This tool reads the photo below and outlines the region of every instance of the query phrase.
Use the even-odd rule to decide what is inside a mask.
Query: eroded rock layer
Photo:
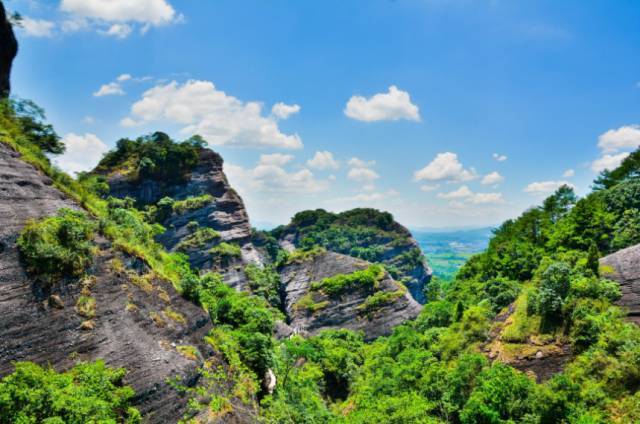
[[[324,329],[332,329],[345,328],[357,331],[363,331],[367,340],[389,334],[394,327],[409,319],[413,319],[419,314],[421,307],[410,295],[403,286],[398,283],[385,271],[375,290],[364,288],[349,289],[338,295],[328,295],[319,290],[312,289],[312,283],[340,274],[349,274],[355,271],[367,269],[371,264],[363,260],[332,252],[327,251],[309,257],[304,260],[284,266],[281,270],[282,283],[285,293],[285,308],[294,332],[313,335]],[[376,293],[389,294],[385,301],[375,303],[370,300]]]
[[[600,272],[603,277],[617,281],[620,285],[622,296],[617,305],[627,308],[629,315],[629,319],[640,324],[640,244],[620,250],[599,260],[601,267]]]

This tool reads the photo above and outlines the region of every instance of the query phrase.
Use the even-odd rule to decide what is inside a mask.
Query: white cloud
[[[307,166],[316,169],[323,170],[327,169],[331,169],[335,170],[339,168],[339,161],[335,160],[332,153],[328,151],[316,151],[312,159],[307,161]]]
[[[337,198],[328,200],[331,203],[346,203],[369,204],[374,204],[378,202],[384,201],[388,201],[390,198],[398,196],[398,192],[393,190],[389,190],[385,192],[376,192],[360,193],[353,196]]]
[[[573,177],[575,174],[575,170],[573,169],[568,169],[563,173],[563,177],[570,178],[568,177]]]
[[[506,155],[502,155],[497,153],[493,153],[492,157],[496,160],[502,162],[507,160],[507,156]]]
[[[279,101],[278,103],[274,104],[272,108],[272,114],[276,117],[280,119],[284,120],[288,119],[290,115],[297,114],[301,110],[300,106],[296,104],[292,105],[288,105]]]
[[[115,79],[120,82],[127,81],[132,79],[132,77],[130,74],[126,73],[120,75]]]
[[[23,17],[22,21],[20,26],[28,36],[37,37],[52,37],[54,34],[55,23],[51,21],[46,20],[34,19],[27,17]]]
[[[504,180],[504,176],[503,176],[496,171],[494,171],[484,176],[481,181],[481,184],[486,185],[498,184]]]
[[[611,129],[599,136],[598,147],[605,153],[617,152],[623,149],[634,149],[640,146],[640,125],[630,125],[626,126],[623,126],[617,129]]]
[[[95,123],[96,121],[96,119],[92,116],[88,115],[84,117],[83,118],[83,122],[86,124],[90,125]]]
[[[439,189],[439,185],[427,185],[425,184],[420,187],[421,190],[425,192],[428,192],[436,190],[438,187]]]
[[[601,172],[605,170],[612,170],[618,167],[621,163],[629,154],[628,152],[624,152],[612,155],[608,154],[605,154],[600,158],[591,163],[591,169],[595,172]]]
[[[112,82],[107,84],[103,84],[97,91],[93,93],[93,96],[98,97],[113,95],[124,95],[125,93],[120,84],[116,82]]]
[[[159,25],[165,24],[173,21],[176,17],[176,13],[173,7],[165,0],[62,0],[60,7],[62,11],[67,12],[80,17],[97,19],[109,22],[121,22],[132,21],[144,24]]]
[[[456,182],[469,181],[477,178],[476,170],[472,168],[466,170],[458,160],[457,154],[449,152],[439,153],[428,165],[414,173],[414,179],[417,181],[423,180],[434,181],[449,181]]]
[[[494,204],[503,203],[504,201],[502,193],[493,192],[483,193],[473,193],[465,184],[456,190],[446,193],[439,193],[437,197],[453,201],[453,206],[466,203],[477,204]]]
[[[457,189],[457,190],[445,193],[438,193],[437,197],[444,199],[457,199],[469,197],[473,195],[473,192],[465,185],[464,185]]]
[[[352,96],[349,100],[344,110],[345,115],[356,120],[370,122],[388,120],[395,121],[403,119],[414,121],[420,121],[420,116],[418,107],[412,103],[410,98],[409,93],[398,89],[395,85],[391,85],[387,93],[378,93],[369,98],[358,96]]]
[[[54,159],[54,162],[62,169],[67,172],[72,173],[91,170],[101,159],[103,154],[107,152],[108,148],[105,143],[100,140],[95,134],[89,133],[82,135],[70,133],[65,135],[62,139],[67,149],[64,154]]]
[[[303,169],[295,172],[289,172],[282,167],[274,164],[262,163],[262,160],[255,168],[245,168],[231,164],[225,165],[225,170],[231,182],[231,185],[238,188],[241,192],[256,193],[274,192],[306,194],[322,192],[328,190],[328,181],[316,179],[311,171],[307,169]]]
[[[534,182],[525,187],[524,191],[528,193],[535,194],[549,194],[555,191],[559,188],[564,185],[574,188],[576,187],[568,181],[544,181],[542,182]]]
[[[131,26],[127,24],[115,23],[110,26],[107,30],[99,30],[100,33],[108,36],[112,36],[118,38],[123,39],[129,36],[133,30]]]
[[[212,145],[226,145],[248,147],[270,147],[294,149],[303,147],[300,137],[296,134],[288,135],[281,132],[275,117],[262,115],[262,104],[258,102],[244,102],[217,89],[212,82],[205,81],[190,80],[181,85],[174,81],[156,86],[146,91],[140,99],[132,105],[130,116],[120,122],[126,126],[166,121],[183,125],[182,134],[200,134]]]
[[[348,171],[347,177],[348,179],[360,182],[364,182],[369,183],[379,178],[379,175],[374,171],[368,168],[353,168]]]
[[[260,156],[259,164],[264,165],[268,165],[283,166],[295,158],[291,155],[276,153],[273,154],[264,154]]]
[[[376,162],[374,161],[365,161],[357,157],[353,157],[347,162],[350,168],[347,174],[347,178],[351,180],[361,182],[366,184],[364,185],[372,185],[373,181],[374,181],[380,177],[375,171],[369,168],[374,166]]]

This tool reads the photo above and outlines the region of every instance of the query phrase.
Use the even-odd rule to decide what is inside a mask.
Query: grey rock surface
[[[601,271],[601,276],[617,281],[620,285],[622,295],[621,299],[617,302],[618,305],[628,309],[629,319],[640,324],[640,244],[626,248],[600,259]]]
[[[302,262],[289,264],[281,269],[282,282],[285,292],[285,308],[290,321],[289,325],[293,328],[294,333],[315,335],[322,330],[345,328],[357,331],[363,331],[367,340],[390,334],[393,328],[405,321],[414,318],[419,314],[421,307],[406,291],[400,296],[389,303],[372,311],[366,311],[358,307],[375,292],[364,289],[350,290],[337,297],[331,297],[311,289],[311,283],[339,274],[348,274],[357,270],[362,270],[372,265],[366,261],[337,253],[327,251],[314,256]],[[385,292],[396,292],[404,288],[390,277],[386,272],[377,290]],[[302,298],[310,295],[317,305],[326,302],[326,306],[313,312],[301,307],[299,303]]]
[[[114,251],[107,240],[97,238],[98,250],[93,266],[86,271],[90,278],[83,281],[61,281],[51,286],[45,286],[31,278],[23,268],[15,242],[26,221],[54,215],[60,207],[80,208],[53,187],[51,180],[33,167],[19,159],[19,154],[0,142],[0,378],[13,371],[12,361],[31,361],[63,370],[73,366],[76,361],[102,359],[110,366],[127,368],[128,372],[124,382],[136,390],[135,404],[145,416],[146,422],[155,423],[176,422],[184,414],[187,400],[167,385],[167,379],[178,376],[188,385],[197,384],[199,363],[184,357],[176,349],[177,345],[188,344],[197,347],[205,358],[216,354],[201,341],[210,328],[209,318],[203,310],[182,298],[169,283],[155,278],[140,261]],[[93,319],[80,315],[75,306],[82,289],[96,300],[96,313]],[[179,313],[185,321],[172,319],[170,311]],[[148,285],[139,283],[142,276],[147,276]],[[249,418],[235,417],[247,423]],[[124,266],[115,267],[118,261]],[[90,327],[84,323],[92,321]]]

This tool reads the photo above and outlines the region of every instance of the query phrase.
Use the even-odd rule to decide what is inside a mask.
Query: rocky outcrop
[[[383,264],[396,280],[403,283],[416,301],[422,304],[426,302],[424,291],[425,286],[430,280],[432,272],[420,247],[408,229],[393,220],[391,214],[373,209],[356,209],[337,214],[321,210],[305,211],[296,214],[289,225],[274,229],[272,233],[278,240],[281,247],[289,252],[300,247],[304,241],[311,239],[328,250]],[[339,233],[348,234],[348,237],[340,237]]]
[[[421,307],[408,293],[404,287],[398,283],[385,271],[376,289],[357,288],[332,296],[325,294],[320,290],[313,290],[311,284],[339,274],[349,274],[355,271],[367,269],[371,264],[363,260],[332,252],[325,251],[284,266],[280,271],[284,294],[285,309],[294,332],[314,335],[325,329],[346,328],[357,331],[363,331],[367,340],[390,334],[393,328],[405,321],[414,318],[419,314]],[[374,304],[371,300],[375,293],[383,293],[388,295],[387,300]]]
[[[210,195],[212,199],[199,207],[193,209],[170,213],[161,223],[167,230],[157,238],[170,251],[180,250],[188,255],[192,266],[202,271],[211,270],[220,272],[227,284],[240,290],[247,290],[247,280],[242,269],[249,263],[262,264],[261,256],[251,243],[251,229],[248,216],[241,197],[231,188],[223,171],[223,160],[220,155],[208,149],[200,149],[198,163],[185,183],[167,185],[160,181],[149,179],[133,182],[125,176],[115,173],[108,177],[111,195],[121,198],[131,197],[143,204],[154,204],[164,197],[170,197],[177,201],[204,195]],[[196,231],[210,229],[218,233],[219,237],[211,238],[200,244],[185,243]],[[224,242],[239,247],[239,255],[227,255],[223,258],[210,250]]]
[[[0,98],[8,97],[10,90],[10,78],[12,63],[17,53],[18,46],[11,23],[8,21],[3,3],[0,0]]]
[[[616,304],[627,309],[631,321],[640,324],[640,244],[634,246],[626,248],[600,259],[600,272],[602,277],[608,278],[617,281],[620,285],[622,296]]]
[[[217,355],[202,340],[210,328],[209,318],[203,310],[182,298],[171,284],[159,279],[140,261],[112,249],[108,241],[100,238],[96,239],[98,250],[93,264],[82,281],[63,281],[47,287],[32,279],[23,269],[15,242],[19,232],[27,220],[51,216],[61,207],[80,208],[52,186],[52,181],[30,165],[20,160],[19,154],[0,142],[0,312],[0,377],[13,371],[12,361],[33,361],[42,365],[49,364],[59,370],[67,369],[80,360],[104,359],[109,366],[127,368],[125,382],[136,390],[135,403],[150,423],[176,422],[185,412],[187,399],[169,386],[166,379],[178,377],[187,385],[197,385],[202,359]],[[199,351],[201,358],[185,357],[177,348],[183,345],[191,345]],[[80,297],[93,299],[93,306],[86,310],[79,302]],[[238,421],[251,421],[244,412],[239,412]]]

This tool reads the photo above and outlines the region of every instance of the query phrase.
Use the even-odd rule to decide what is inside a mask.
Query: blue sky
[[[242,195],[255,222],[285,223],[295,211],[319,207],[337,211],[365,205],[391,211],[401,223],[414,227],[494,225],[537,203],[562,182],[573,184],[580,195],[586,193],[598,170],[615,165],[640,142],[640,5],[636,2],[430,0],[308,1],[49,0],[9,0],[6,6],[26,17],[19,32],[20,52],[13,73],[13,93],[45,106],[51,122],[68,143],[69,153],[57,162],[70,172],[90,168],[117,139],[162,130],[181,140],[198,131],[223,155],[229,179]]]

